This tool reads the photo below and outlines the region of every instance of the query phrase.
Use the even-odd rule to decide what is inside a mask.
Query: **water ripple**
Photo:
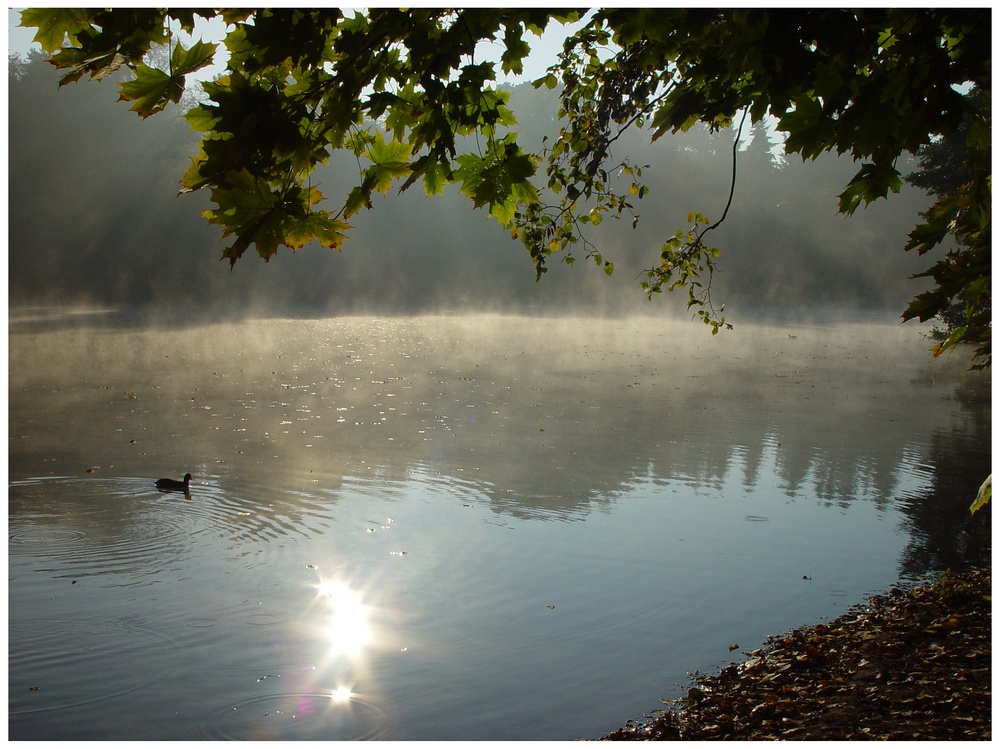
[[[387,735],[387,712],[378,705],[358,695],[342,700],[335,699],[332,692],[292,692],[252,696],[214,707],[201,716],[201,720],[194,728],[197,740],[292,740],[321,739],[327,741],[373,740],[384,739]]]
[[[148,687],[169,673],[179,651],[179,645],[167,636],[136,621],[117,619],[108,621],[38,620],[11,622],[9,628],[8,680],[9,688],[9,713],[13,715],[68,708],[102,701]]]

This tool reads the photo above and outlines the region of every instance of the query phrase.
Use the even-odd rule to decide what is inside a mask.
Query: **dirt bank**
[[[696,675],[686,698],[673,702],[642,721],[632,721],[603,740],[841,740],[845,739],[904,740],[989,740],[991,736],[991,569],[944,575],[939,582],[926,586],[898,588],[873,598],[829,623],[799,629],[769,639],[766,645],[748,654],[747,659],[710,676]]]

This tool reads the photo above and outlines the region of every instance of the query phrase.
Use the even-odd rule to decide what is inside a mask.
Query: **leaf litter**
[[[863,603],[829,623],[799,628],[768,639],[764,646],[746,654],[749,658],[712,675],[692,674],[694,684],[683,699],[662,702],[667,706],[602,738],[608,740],[991,740],[991,569],[977,569],[958,573],[944,573],[936,583],[896,587]]]

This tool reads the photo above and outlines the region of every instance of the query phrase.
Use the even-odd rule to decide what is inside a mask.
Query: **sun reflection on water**
[[[338,704],[343,704],[348,703],[353,695],[351,687],[338,687],[331,691],[331,702]]]
[[[325,629],[325,633],[330,643],[330,655],[358,656],[371,640],[371,628],[369,620],[369,608],[363,603],[360,595],[346,584],[330,580],[322,580],[318,586],[318,598],[324,602],[329,614]]]

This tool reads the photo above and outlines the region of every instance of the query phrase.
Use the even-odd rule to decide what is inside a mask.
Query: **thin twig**
[[[725,219],[733,201],[736,182],[736,173],[738,146],[741,139],[741,135],[747,114],[749,109],[744,109],[739,128],[733,145],[732,158],[732,174],[730,186],[730,191],[726,205],[722,215],[715,223],[705,229],[700,233],[699,238],[705,235],[709,231],[718,227]]]

